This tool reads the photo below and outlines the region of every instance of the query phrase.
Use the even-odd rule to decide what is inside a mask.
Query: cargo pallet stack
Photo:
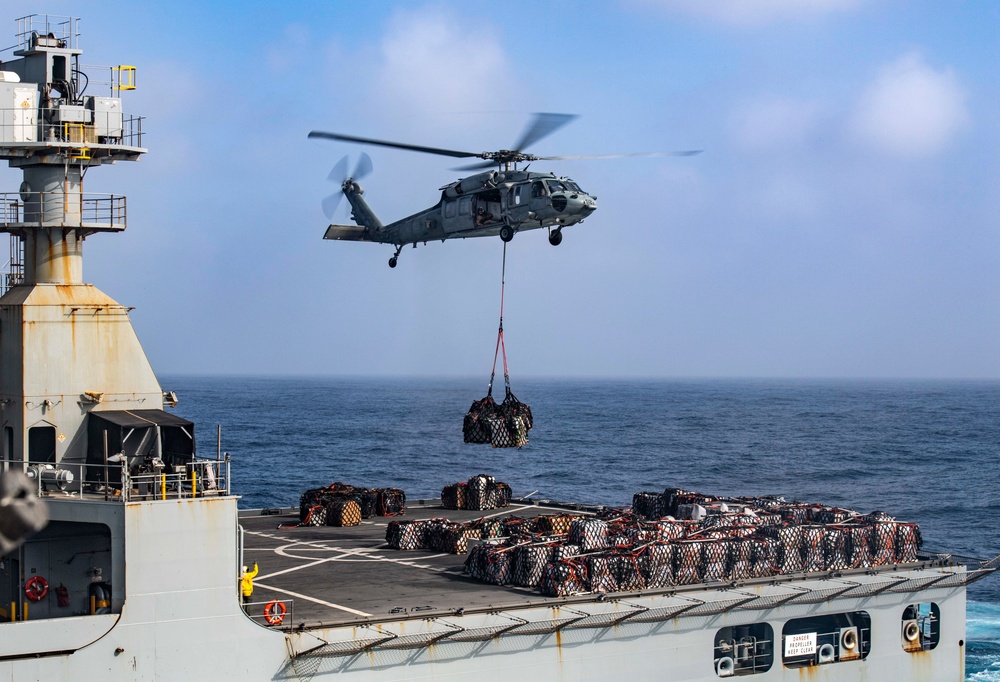
[[[359,525],[362,519],[377,516],[392,516],[403,514],[406,500],[405,492],[395,488],[361,488],[336,481],[330,486],[308,490],[300,496],[300,526],[352,526]]]
[[[715,582],[729,582],[794,573],[887,566],[915,561],[922,542],[917,524],[900,522],[881,511],[867,514],[816,504],[789,503],[780,498],[720,498],[670,488],[663,493],[636,493],[633,508],[606,510],[592,517],[570,515],[503,520],[502,537],[472,547],[466,562],[466,571],[473,577],[493,584],[536,588],[548,596],[564,596],[578,592],[617,592]]]

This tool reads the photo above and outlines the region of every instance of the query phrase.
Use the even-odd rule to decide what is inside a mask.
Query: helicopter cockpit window
[[[550,180],[548,184],[550,192],[554,193],[559,192],[563,192],[568,191],[566,187],[562,182],[558,181]]]
[[[564,185],[565,185],[568,191],[575,192],[583,193],[583,190],[575,182],[569,181],[564,181]]]
[[[535,181],[532,183],[532,187],[531,194],[532,198],[537,198],[546,196],[547,193],[543,184],[541,181]]]

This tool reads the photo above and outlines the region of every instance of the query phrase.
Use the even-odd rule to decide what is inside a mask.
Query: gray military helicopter
[[[538,113],[512,149],[476,153],[406,144],[319,131],[310,132],[309,137],[388,147],[459,158],[479,158],[485,161],[454,170],[480,170],[497,166],[492,170],[480,172],[441,187],[441,199],[436,205],[384,226],[362,197],[364,190],[357,181],[372,171],[370,156],[363,154],[354,172],[348,177],[346,157],[342,158],[328,178],[340,183],[340,192],[326,198],[322,203],[327,216],[331,220],[342,196],[347,196],[355,225],[329,224],[323,239],[382,243],[394,245],[397,249],[387,263],[393,269],[405,244],[457,238],[497,236],[508,243],[518,231],[547,228],[549,242],[554,246],[561,244],[563,228],[582,222],[596,210],[596,197],[583,191],[575,181],[549,173],[518,170],[517,164],[531,161],[658,156],[691,156],[701,151],[692,151],[574,156],[538,156],[522,151],[574,119],[576,115]]]

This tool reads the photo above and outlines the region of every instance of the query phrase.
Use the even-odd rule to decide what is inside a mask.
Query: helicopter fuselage
[[[556,245],[560,242],[562,228],[581,222],[596,210],[596,198],[581,190],[574,181],[547,173],[510,170],[480,173],[443,186],[440,201],[434,206],[387,225],[382,225],[362,196],[364,189],[352,178],[344,182],[343,190],[352,207],[352,218],[358,226],[330,225],[324,238],[357,241],[369,241],[397,245],[397,250],[406,244],[459,238],[498,236],[508,242],[517,231],[544,228],[549,228],[550,242]]]

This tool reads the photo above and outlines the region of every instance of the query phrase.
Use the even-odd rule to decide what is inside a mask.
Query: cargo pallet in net
[[[491,476],[481,474],[471,477],[467,483],[457,483],[444,487],[441,494],[442,506],[447,509],[460,509],[480,511],[508,507],[512,497],[511,487],[506,483],[498,482]]]
[[[607,509],[595,517],[564,514],[505,520],[502,530],[507,534],[472,548],[466,561],[466,573],[485,582],[538,588],[544,595],[558,597],[579,592],[607,592],[665,588],[670,586],[739,581],[795,573],[884,566],[915,561],[922,542],[917,524],[900,522],[880,511],[867,514],[816,504],[787,503],[782,498],[721,498],[670,488],[663,493],[636,493],[633,509]],[[501,527],[490,525],[491,533]]]
[[[350,526],[359,525],[362,519],[377,516],[392,516],[404,513],[406,496],[404,490],[393,488],[361,488],[335,481],[330,486],[308,490],[300,496],[299,526]]]

